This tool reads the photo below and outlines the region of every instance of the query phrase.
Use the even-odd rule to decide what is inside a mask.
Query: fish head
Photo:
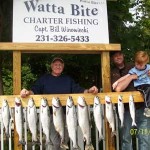
[[[16,97],[15,100],[15,105],[19,107],[21,104],[21,99],[18,97]]]
[[[70,109],[74,104],[73,100],[71,96],[69,96],[67,100],[67,105]]]
[[[134,102],[134,99],[132,95],[130,95],[129,98],[129,102]]]
[[[33,98],[29,98],[28,102],[28,106],[31,107],[33,107],[35,105],[34,102]]]
[[[108,105],[112,103],[111,100],[109,96],[105,96],[105,103]]]
[[[118,97],[118,103],[122,103],[123,102],[122,97],[120,94]]]
[[[43,97],[42,99],[41,97],[41,106],[46,107],[48,104],[47,99]]]
[[[88,106],[87,105],[84,97],[80,96],[78,98],[78,105],[82,107]]]
[[[2,106],[4,107],[8,106],[8,103],[6,99],[3,99]]]
[[[100,100],[98,96],[95,96],[94,99],[94,104],[95,106],[100,104]]]
[[[60,100],[57,96],[56,99],[54,96],[52,99],[52,106],[57,107],[55,108],[59,108],[61,105]]]

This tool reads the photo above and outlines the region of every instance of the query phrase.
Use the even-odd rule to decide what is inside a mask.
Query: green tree
[[[144,50],[149,51],[150,47],[150,37],[149,39],[150,33],[150,28],[149,30],[150,22],[149,16],[150,14],[150,1],[148,0],[143,1],[143,0],[134,1],[134,2],[126,0],[119,0],[115,2],[108,2],[108,10],[109,24],[110,38],[110,42],[112,43],[116,43],[116,42],[121,44],[122,50],[126,54],[128,61],[132,61],[132,59],[136,51],[140,50]],[[134,7],[134,11],[130,12],[128,10]]]

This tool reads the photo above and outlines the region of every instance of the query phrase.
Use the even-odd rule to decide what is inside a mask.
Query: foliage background
[[[107,1],[108,11],[109,35],[110,39],[110,43],[121,43],[122,51],[126,54],[126,62],[133,61],[133,57],[136,51],[141,50],[145,50],[149,52],[150,48],[150,18],[149,20],[150,14],[150,0],[140,0],[136,1],[132,0],[133,1],[125,0],[119,0],[115,1]],[[80,83],[80,85],[86,88],[91,87],[89,86],[96,85],[99,89],[101,86],[101,72],[100,55],[89,55],[59,54],[63,58],[65,62],[65,68],[64,72],[72,76],[76,81]],[[30,89],[30,87],[36,79],[44,73],[49,71],[49,64],[53,57],[59,55],[57,54],[24,54],[22,57],[22,87]],[[12,20],[13,20],[12,16],[13,0],[1,0],[0,5],[0,42],[12,42]],[[0,52],[0,94],[12,94],[12,52]],[[129,8],[134,8],[134,12],[132,14],[129,12]]]

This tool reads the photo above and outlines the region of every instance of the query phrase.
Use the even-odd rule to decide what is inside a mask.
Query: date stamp
[[[134,136],[137,135],[148,135],[146,136],[150,135],[150,129],[144,128],[141,128],[137,129],[130,129],[130,135]]]

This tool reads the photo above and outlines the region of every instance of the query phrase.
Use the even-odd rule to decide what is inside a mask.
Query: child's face
[[[145,69],[145,65],[147,64],[143,63],[144,64],[135,63],[135,67],[139,70],[141,70]]]

